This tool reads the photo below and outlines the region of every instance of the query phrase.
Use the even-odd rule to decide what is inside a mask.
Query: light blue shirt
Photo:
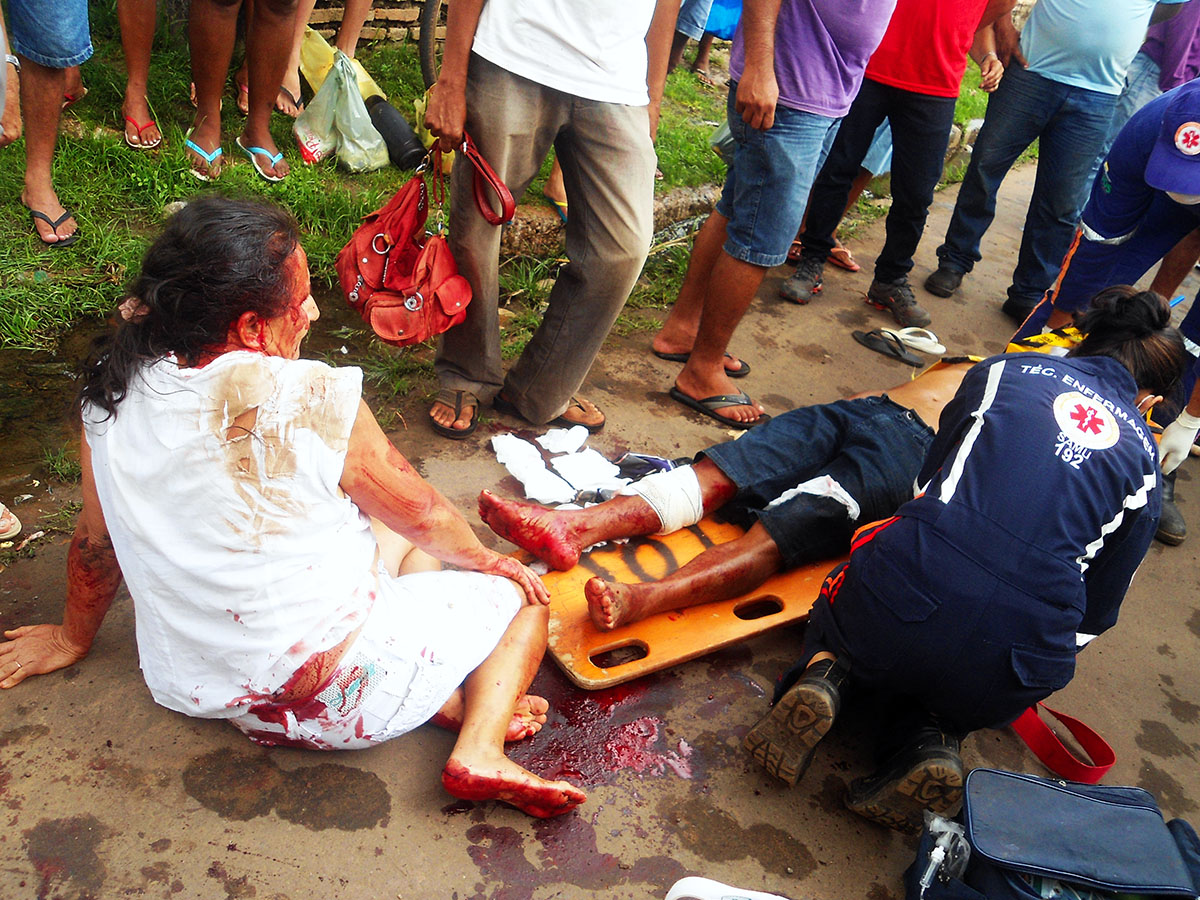
[[[1038,0],[1021,35],[1021,51],[1028,63],[1029,71],[1055,81],[1113,95],[1121,93],[1128,67],[1143,41],[1156,0]],[[1161,0],[1170,4],[1182,3],[1186,0]]]

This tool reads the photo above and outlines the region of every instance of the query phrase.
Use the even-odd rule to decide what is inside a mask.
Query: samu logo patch
[[[1120,430],[1116,417],[1095,398],[1089,398],[1075,390],[1060,395],[1054,400],[1053,410],[1056,421],[1065,438],[1072,443],[1089,450],[1105,450],[1116,444],[1119,438]]]

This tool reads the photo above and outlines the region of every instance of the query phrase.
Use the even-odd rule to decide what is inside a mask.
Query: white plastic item
[[[340,51],[335,51],[335,59],[332,69],[314,98],[296,120],[293,128],[304,162],[309,163],[318,161],[332,152],[336,154],[340,165],[352,172],[371,171],[387,165],[389,161],[386,144],[372,122],[358,89],[355,72],[350,59]]]
[[[788,898],[776,894],[738,888],[699,876],[688,876],[676,882],[667,894],[665,900],[788,900]]]

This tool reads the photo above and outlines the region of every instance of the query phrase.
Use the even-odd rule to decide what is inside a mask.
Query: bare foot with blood
[[[548,818],[568,812],[585,801],[586,797],[583,791],[564,781],[548,781],[533,774],[502,755],[487,759],[483,758],[476,760],[452,756],[443,769],[442,782],[445,789],[455,797],[472,801],[497,800],[507,803],[532,816]]]
[[[607,582],[598,577],[592,577],[585,585],[584,591],[591,620],[597,629],[603,631],[610,631],[637,618],[629,615],[632,608],[632,585]]]
[[[547,700],[539,696],[527,694],[518,700],[506,730],[504,742],[516,742],[530,737],[539,732],[546,722],[549,705]],[[462,726],[464,710],[464,698],[461,686],[434,716],[429,720],[431,724],[453,732],[459,732]]]
[[[479,514],[492,530],[509,541],[530,552],[556,570],[567,571],[578,563],[583,546],[572,528],[551,510],[538,506],[503,499],[486,490],[479,495]]]

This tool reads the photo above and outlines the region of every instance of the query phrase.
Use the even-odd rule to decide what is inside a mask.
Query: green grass
[[[68,501],[51,512],[41,516],[38,523],[39,529],[51,533],[72,533],[75,528],[76,519],[82,508],[82,501]]]
[[[80,480],[82,472],[77,452],[72,448],[63,448],[53,451],[48,449],[43,452],[42,464],[47,472],[51,477],[63,482],[74,483]]]

